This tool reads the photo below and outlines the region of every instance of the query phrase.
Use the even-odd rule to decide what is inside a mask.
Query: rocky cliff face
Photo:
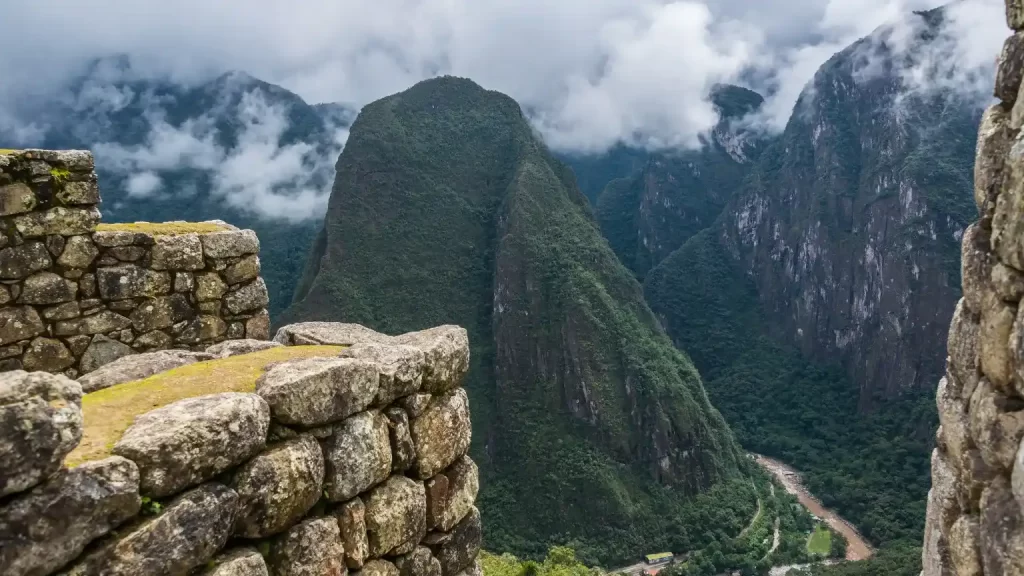
[[[674,534],[663,526],[664,510],[685,505],[688,496],[737,475],[739,453],[724,420],[708,402],[694,366],[672,346],[644,302],[640,287],[605,244],[569,169],[553,158],[534,136],[515,101],[464,80],[441,77],[366,106],[353,125],[350,139],[337,165],[337,177],[324,226],[286,321],[314,319],[357,321],[382,331],[397,332],[443,320],[467,326],[474,349],[467,388],[474,404],[474,448],[484,476],[482,496],[490,541],[499,548],[541,553],[547,544],[572,537],[606,560],[620,553],[624,543],[663,542]]]
[[[957,245],[973,212],[969,196],[975,129],[980,113],[951,94],[909,93],[899,73],[907,64],[887,48],[892,30],[884,27],[836,55],[820,69],[802,95],[781,139],[764,153],[750,181],[726,210],[720,224],[721,239],[756,285],[762,303],[779,337],[797,343],[804,354],[818,361],[839,359],[860,389],[862,409],[908,389],[928,387],[942,370],[941,342],[959,292]],[[942,24],[941,13],[915,14],[918,43],[928,43]]]

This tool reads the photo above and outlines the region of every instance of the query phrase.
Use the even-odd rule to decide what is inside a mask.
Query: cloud
[[[269,0],[181,0],[171,3],[148,0],[101,0],[94,2],[24,2],[5,7],[0,36],[0,124],[32,134],[32,118],[13,118],[3,112],[5,102],[51,93],[89,58],[128,53],[138,73],[194,83],[227,70],[240,70],[292,90],[310,102],[346,102],[357,106],[403,89],[421,79],[445,73],[469,77],[489,88],[507,92],[535,114],[536,125],[552,144],[562,149],[597,150],[621,141],[655,148],[697,145],[697,135],[714,124],[713,110],[704,98],[714,82],[738,81],[769,94],[762,121],[774,131],[783,127],[801,90],[825,60],[877,27],[916,10],[934,7],[936,0],[494,0],[295,0],[285,3]],[[1008,31],[996,9],[1002,0],[962,0],[949,34],[951,49],[931,62],[991,60]],[[97,86],[92,99],[111,108],[122,103],[127,94]],[[284,172],[294,165],[294,150],[272,158]]]

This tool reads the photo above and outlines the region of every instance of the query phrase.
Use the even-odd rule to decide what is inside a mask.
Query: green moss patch
[[[178,235],[192,233],[202,234],[229,230],[229,228],[219,224],[204,222],[199,223],[183,222],[149,223],[141,222],[134,223],[113,223],[101,224],[97,225],[97,231],[117,231],[142,233],[154,236]]]
[[[108,456],[113,446],[137,416],[185,398],[224,392],[254,392],[256,381],[270,363],[300,358],[337,356],[343,348],[339,346],[292,346],[273,348],[247,354],[186,365],[139,380],[124,383],[85,395],[82,402],[84,421],[83,437],[79,445],[67,458],[66,462],[69,467]]]
[[[13,154],[19,152],[19,150],[13,149],[6,149],[0,148],[0,155],[8,155]]]

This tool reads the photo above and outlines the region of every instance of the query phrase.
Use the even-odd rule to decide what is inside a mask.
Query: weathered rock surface
[[[0,346],[31,338],[45,332],[45,327],[41,318],[34,308],[27,306],[0,308]]]
[[[209,258],[226,258],[237,257],[259,253],[259,239],[252,230],[233,230],[221,232],[205,234],[201,236],[202,245],[205,256]]]
[[[213,566],[202,572],[202,576],[270,576],[264,559],[257,550],[250,548],[239,548],[219,555],[212,560]]]
[[[223,273],[224,280],[230,285],[234,285],[243,282],[255,279],[259,275],[261,268],[258,256],[253,254],[228,267]]]
[[[42,242],[34,241],[17,246],[4,248],[0,252],[0,279],[8,280],[25,278],[31,274],[49,268],[52,264],[51,256]]]
[[[224,546],[230,533],[238,496],[227,487],[216,483],[208,483],[183,494],[171,502],[160,515],[127,530],[87,555],[67,572],[67,576],[136,576],[145,575],[178,576],[206,563]]]
[[[202,247],[198,234],[189,234],[160,236],[155,239],[155,243],[152,249],[152,267],[156,270],[202,270],[205,266]]]
[[[132,264],[126,264],[121,266],[103,267],[96,270],[96,275],[99,293],[104,300],[119,300],[142,297],[151,298],[170,293],[172,286],[171,275],[167,272],[149,270]]]
[[[274,340],[286,345],[327,345],[350,346],[362,343],[388,343],[392,342],[392,337],[380,333],[359,324],[354,324],[330,322],[304,322],[287,325],[280,328],[275,335]]]
[[[411,552],[426,533],[426,498],[423,484],[403,476],[395,475],[369,492],[366,498],[366,525],[371,556],[397,555]]]
[[[51,272],[39,272],[30,276],[24,280],[18,302],[24,304],[43,305],[56,304],[70,301],[74,299],[78,288],[76,283]]]
[[[135,351],[129,346],[100,334],[93,336],[89,345],[83,354],[80,363],[80,368],[83,373],[90,373],[121,358],[132,355]],[[90,385],[89,391],[96,388]],[[85,381],[80,378],[80,382]]]
[[[138,306],[130,315],[130,319],[135,330],[139,333],[145,333],[155,330],[168,328],[178,323],[192,318],[196,313],[184,295],[175,293],[169,296],[162,296],[146,301]]]
[[[324,473],[324,462],[320,446],[312,436],[301,436],[280,443],[251,459],[235,472],[231,486],[239,495],[239,511],[236,521],[235,534],[247,538],[261,538],[281,532],[302,518],[313,506],[321,496]]]
[[[360,576],[399,576],[399,570],[393,563],[386,560],[378,559],[374,559],[366,563],[360,572]]]
[[[212,354],[179,350],[163,350],[147,353],[124,356],[105,365],[93,372],[82,376],[78,380],[85,392],[90,392],[122,383],[140,379],[181,366],[215,358]]]
[[[100,212],[96,207],[80,208],[55,207],[48,210],[25,213],[14,217],[14,222],[18,232],[28,239],[50,235],[80,235],[92,232],[100,220]]]
[[[208,347],[205,352],[212,355],[216,358],[224,358],[282,346],[280,343],[265,340],[247,339],[229,340]]]
[[[392,450],[392,473],[403,473],[414,465],[416,456],[416,448],[411,436],[408,416],[405,411],[398,407],[389,407],[384,413],[388,420],[390,442]]]
[[[81,385],[63,376],[39,372],[30,373],[16,370],[0,374],[0,497],[30,488],[58,470],[66,455],[77,446],[82,434]]]
[[[445,471],[428,481],[427,490],[427,517],[428,529],[436,529],[448,532],[471,511],[479,491],[479,471],[475,463],[467,455],[457,460]],[[429,484],[437,479],[438,489],[432,491]]]
[[[373,401],[378,389],[378,375],[376,365],[365,360],[334,358],[310,358],[279,363],[257,379],[256,390],[270,405],[275,419],[285,424],[293,424],[311,427],[338,421],[367,408]]]
[[[269,297],[266,285],[262,278],[257,278],[256,280],[243,286],[237,290],[228,294],[224,299],[224,305],[230,314],[238,314],[259,309],[265,308],[269,302]]]
[[[434,557],[429,548],[422,546],[417,546],[413,551],[405,555],[399,556],[395,559],[395,564],[399,571],[400,576],[441,576],[441,565],[437,558]]]
[[[54,334],[58,336],[89,335],[111,332],[128,328],[132,325],[131,320],[115,312],[108,310],[104,310],[93,315],[82,318],[57,322],[54,329]]]
[[[374,404],[381,407],[386,406],[399,398],[416,392],[420,389],[425,363],[425,355],[423,351],[412,346],[375,343],[357,344],[342,350],[339,356],[349,358],[358,358],[376,363],[379,371],[379,387]]]
[[[113,448],[113,453],[133,460],[138,464],[141,475],[141,494],[153,497],[167,496],[211,478],[252,457],[265,447],[271,412],[265,401],[255,394],[233,393],[222,393],[184,399],[137,417]]]
[[[23,364],[26,371],[36,371],[57,372],[65,369],[75,364],[75,359],[68,349],[60,340],[49,338],[37,337],[31,341],[25,351],[23,358]]]
[[[425,411],[411,422],[411,434],[417,450],[416,473],[420,479],[426,479],[442,471],[467,451],[471,440],[471,427],[468,397],[464,389],[459,388],[434,399]]]
[[[464,328],[452,325],[445,325],[417,332],[409,333],[395,337],[395,343],[408,345],[421,349],[425,355],[425,363],[423,381],[423,390],[436,394],[441,394],[459,385],[468,370],[469,364],[469,351],[468,334]]]
[[[340,576],[346,572],[343,560],[343,552],[339,536],[339,529],[334,517],[306,520],[288,530],[274,541],[270,549],[269,566],[274,576]]]
[[[70,268],[87,268],[96,258],[99,254],[99,250],[88,236],[73,236],[68,238],[63,250],[57,262],[62,266]]]
[[[362,500],[357,497],[337,507],[335,514],[340,530],[340,535],[345,554],[345,561],[349,569],[357,570],[362,567],[369,555],[369,548],[365,520],[365,506]]]
[[[369,488],[387,479],[391,469],[391,452],[387,422],[386,418],[378,411],[368,411],[357,414],[334,426],[332,434],[322,442],[325,461],[325,492],[328,499],[336,502],[347,501]]]
[[[470,512],[451,532],[432,532],[426,536],[425,542],[440,562],[443,576],[453,576],[470,567],[477,557],[480,550],[482,535],[481,517],[478,511],[474,506]]]
[[[48,575],[78,556],[88,544],[138,513],[140,506],[138,469],[134,463],[121,457],[113,457],[86,464],[61,472],[0,508],[0,572],[6,576]]]

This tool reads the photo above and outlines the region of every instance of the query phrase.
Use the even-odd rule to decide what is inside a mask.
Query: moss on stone
[[[134,223],[113,223],[101,224],[97,225],[97,231],[111,231],[134,232],[157,236],[178,235],[192,233],[200,234],[225,231],[230,229],[222,225],[210,222],[172,222],[158,223],[136,222]]]
[[[137,416],[185,398],[224,392],[253,392],[256,381],[270,363],[299,358],[338,356],[343,346],[292,346],[272,348],[247,354],[186,365],[139,380],[124,383],[85,395],[82,401],[84,421],[82,442],[66,459],[67,466],[72,467],[85,462],[108,457],[113,446]]]

